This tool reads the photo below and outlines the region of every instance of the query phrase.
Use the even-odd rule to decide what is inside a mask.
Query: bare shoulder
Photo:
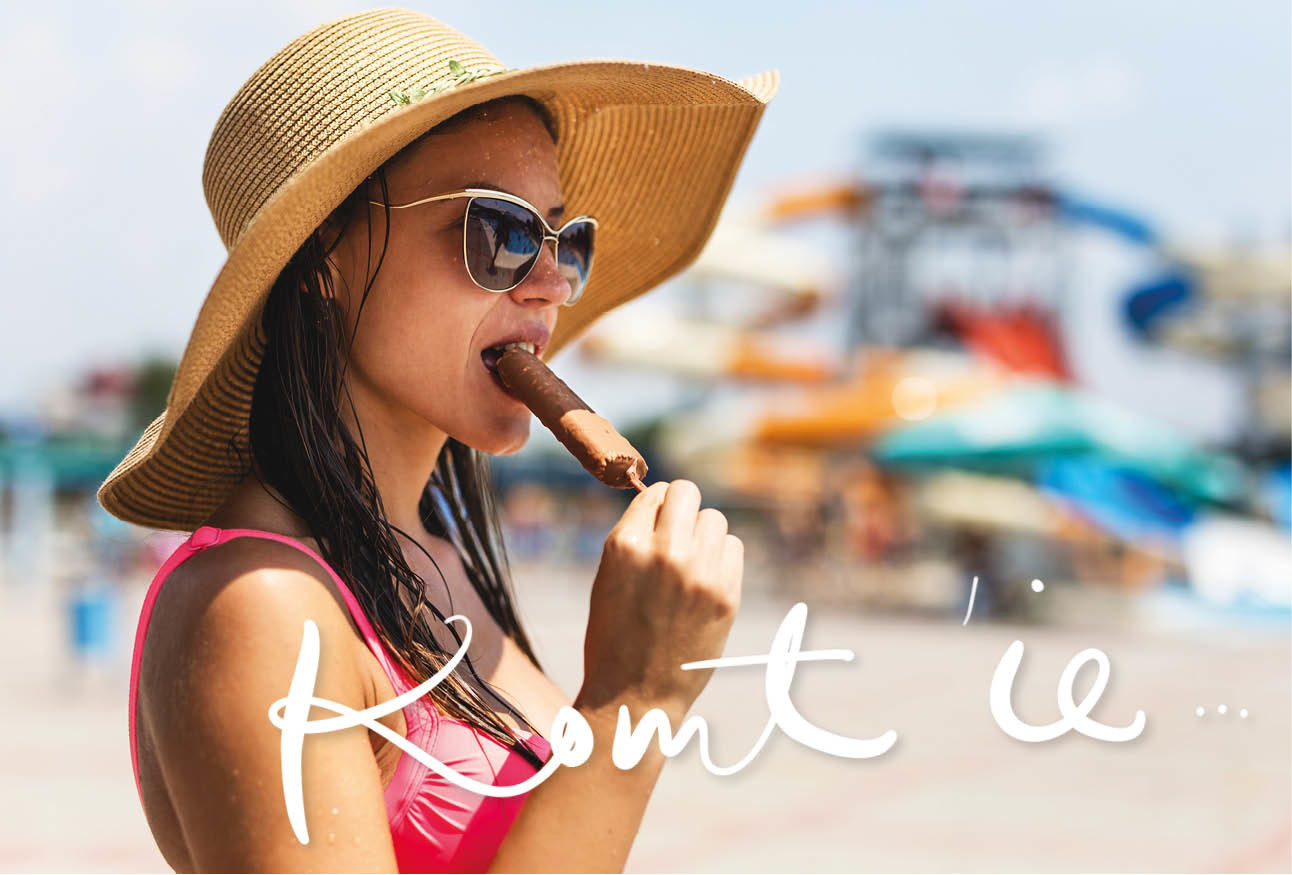
[[[139,682],[140,715],[161,731],[169,721],[205,719],[201,709],[239,701],[266,682],[278,693],[263,705],[285,695],[300,651],[307,620],[316,626],[320,641],[320,676],[352,697],[348,704],[361,709],[370,686],[358,650],[365,646],[330,573],[308,555],[286,544],[255,538],[237,538],[199,552],[177,567],[162,587],[149,620]]]
[[[320,645],[313,695],[362,711],[368,696],[367,677],[356,654],[356,638],[349,615],[328,572],[309,556],[288,545],[256,538],[237,538],[197,553],[178,567],[161,590],[149,626],[140,681],[140,709],[194,862],[199,868],[232,871],[310,870],[335,865],[347,852],[297,842],[284,810],[280,732],[268,720],[270,705],[287,695],[297,664],[307,621],[318,628]],[[363,730],[330,735],[325,743],[306,744],[304,756],[307,820],[319,824],[334,807],[352,813],[348,821],[383,868],[393,867],[379,771]],[[332,715],[311,711],[312,719]]]
[[[224,642],[268,637],[294,642],[298,648],[303,620],[312,619],[320,628],[338,634],[347,631],[353,624],[337,586],[326,569],[299,549],[274,541],[244,536],[203,550],[178,566],[163,585],[149,622],[147,650],[153,662],[171,666],[186,652],[196,655]]]

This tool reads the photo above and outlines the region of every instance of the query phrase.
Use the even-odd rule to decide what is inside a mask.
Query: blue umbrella
[[[1055,458],[1040,464],[1037,471],[1037,483],[1044,492],[1056,498],[1118,539],[1129,542],[1141,542],[1151,540],[1178,543],[1180,535],[1196,516],[1196,505],[1179,497],[1156,480],[1137,471],[1094,457]]]

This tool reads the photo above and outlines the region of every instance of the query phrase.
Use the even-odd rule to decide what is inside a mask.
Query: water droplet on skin
[[[1205,710],[1202,706],[1198,706],[1196,709],[1197,716],[1201,717],[1205,715]]]
[[[335,837],[335,833],[329,833],[328,836],[328,840],[329,844],[330,844],[334,843]]]
[[[360,844],[360,836],[355,835],[353,841],[356,846]]]
[[[339,808],[334,807],[331,812],[334,816],[335,815],[339,814]]]

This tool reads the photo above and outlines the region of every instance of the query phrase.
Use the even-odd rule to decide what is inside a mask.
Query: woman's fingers
[[[681,671],[680,662],[719,657],[738,608],[744,545],[728,532],[727,518],[715,508],[699,510],[700,490],[691,480],[656,483],[636,496],[608,539],[591,591],[585,647],[585,681],[577,701],[596,708],[614,700],[634,702],[645,708],[660,708],[678,722],[704,687],[711,672]]]
[[[697,571],[703,580],[716,582],[720,581],[723,546],[723,542],[727,533],[728,523],[725,516],[715,508],[705,508],[698,513],[694,536]]]
[[[743,556],[744,550],[743,543],[736,535],[726,534],[723,540],[720,579],[725,592],[734,597],[733,603],[738,607],[741,589],[743,573]]]
[[[657,517],[669,485],[667,481],[657,481],[635,496],[610,534],[614,538],[619,538],[643,544],[649,543],[656,526]]]
[[[656,522],[655,531],[656,538],[664,553],[670,555],[689,552],[693,544],[697,514],[701,499],[699,487],[692,481],[681,479],[670,482]]]

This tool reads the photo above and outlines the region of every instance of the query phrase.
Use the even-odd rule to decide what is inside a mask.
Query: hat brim
[[[712,231],[763,112],[780,83],[776,69],[737,82],[686,67],[619,60],[590,60],[567,62],[500,73],[421,99],[347,134],[281,185],[245,225],[202,305],[172,384],[166,408],[99,488],[98,501],[116,517],[147,527],[191,531],[204,522],[246,471],[246,426],[256,374],[266,339],[258,326],[262,305],[275,279],[306,238],[372,171],[439,122],[472,105],[507,95],[526,94],[546,106],[557,128],[556,148],[565,203],[571,215],[596,214],[599,224],[597,261],[581,299],[561,312],[544,357],[548,361],[603,314],[679,273],[697,257]]]

